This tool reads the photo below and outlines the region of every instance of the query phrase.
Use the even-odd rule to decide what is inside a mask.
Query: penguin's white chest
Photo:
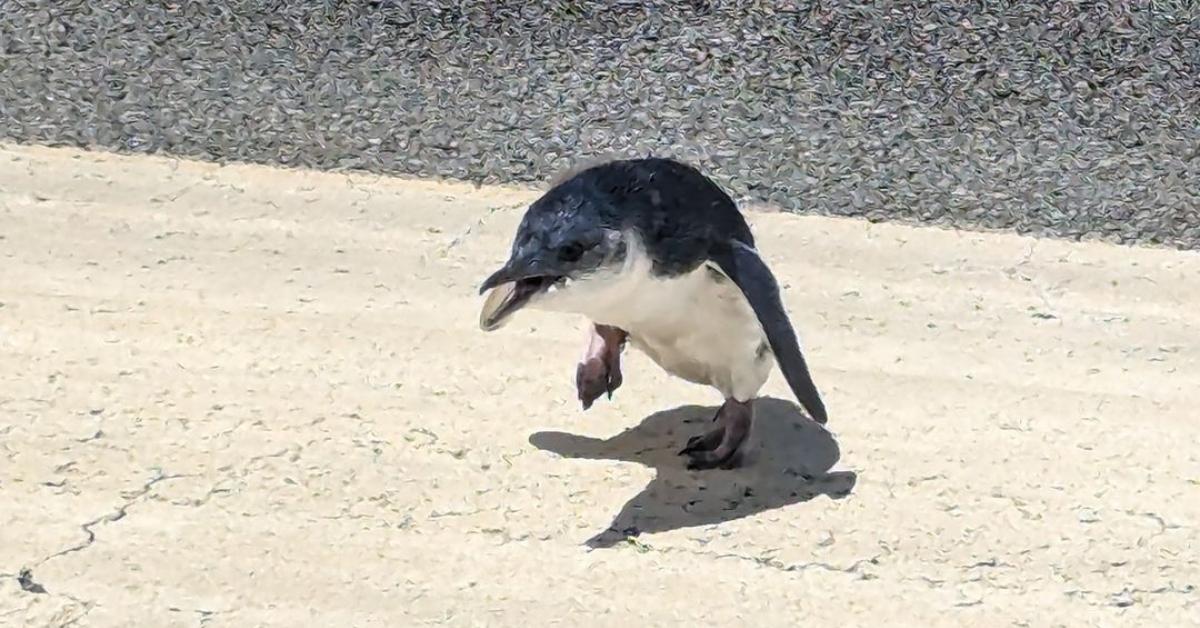
[[[725,397],[746,401],[755,396],[768,378],[772,362],[765,334],[744,296],[732,281],[704,265],[691,274],[671,279],[653,280],[613,311],[596,313],[596,322],[618,326],[629,333],[632,345],[642,351],[667,372],[694,383],[714,386]]]
[[[546,304],[546,309],[581,313],[596,323],[618,327],[626,331],[633,346],[643,352],[667,372],[691,382],[714,387],[726,398],[747,401],[755,396],[768,379],[773,360],[766,337],[751,307],[740,289],[713,265],[703,264],[690,273],[670,278],[654,277],[643,253],[635,248],[620,273],[577,283]]]

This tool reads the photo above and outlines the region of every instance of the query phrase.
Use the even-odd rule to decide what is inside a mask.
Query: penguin
[[[612,159],[580,169],[557,182],[527,208],[514,237],[507,262],[483,281],[478,292],[486,295],[478,323],[484,332],[496,331],[522,309],[581,315],[589,321],[585,353],[575,369],[576,394],[585,412],[604,393],[609,397],[623,384],[620,358],[627,343],[638,349],[669,374],[716,390],[724,397],[712,430],[688,440],[678,454],[687,456],[687,469],[736,468],[753,420],[752,403],[777,363],[794,395],[813,420],[824,426],[828,417],[783,304],[776,278],[756,249],[752,232],[731,196],[693,165],[663,156],[630,159]]]

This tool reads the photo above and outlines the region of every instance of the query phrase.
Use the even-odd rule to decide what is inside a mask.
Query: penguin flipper
[[[775,277],[756,250],[744,243],[735,240],[728,246],[723,246],[712,258],[725,274],[738,286],[749,302],[765,333],[776,360],[793,393],[815,421],[824,425],[827,421],[826,410],[810,374],[796,335],[785,310]]]

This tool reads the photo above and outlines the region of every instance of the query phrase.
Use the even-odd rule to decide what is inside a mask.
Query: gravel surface
[[[697,162],[744,199],[769,202],[793,211],[936,223],[971,228],[1009,228],[1030,233],[1200,248],[1200,7],[1190,0],[1086,2],[925,2],[894,9],[891,3],[779,2],[401,2],[0,0],[0,139],[207,158],[517,183],[542,182],[577,159],[598,155],[669,154]]]

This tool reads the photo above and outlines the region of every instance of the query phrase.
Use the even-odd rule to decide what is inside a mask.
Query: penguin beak
[[[539,260],[535,259],[530,261],[513,260],[487,278],[480,287],[480,294],[489,293],[480,312],[479,325],[483,331],[492,331],[501,327],[511,315],[526,305],[537,295],[545,291],[563,279],[563,275],[555,273]]]

